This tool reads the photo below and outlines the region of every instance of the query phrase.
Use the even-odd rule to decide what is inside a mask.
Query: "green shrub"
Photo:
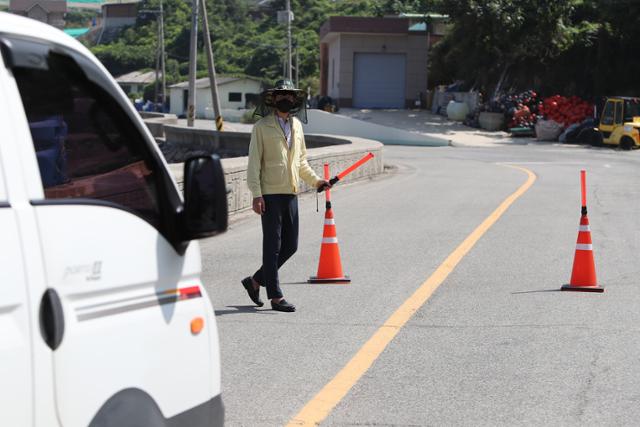
[[[250,124],[257,122],[260,118],[259,116],[255,116],[253,115],[254,111],[253,109],[250,109],[243,114],[240,120],[241,123]]]

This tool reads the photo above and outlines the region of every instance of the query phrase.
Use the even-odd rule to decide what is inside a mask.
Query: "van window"
[[[624,122],[632,122],[634,117],[640,116],[640,100],[636,99],[629,100],[625,100],[624,105]]]
[[[602,114],[601,123],[604,125],[613,125],[614,121],[614,102],[612,101],[608,101],[605,106],[604,110]]]
[[[71,58],[51,53],[48,59],[48,69],[17,67],[13,69],[29,124],[46,199],[94,199],[113,204],[133,212],[158,228],[160,221],[155,171],[145,159],[145,142],[127,114],[105,90],[87,79],[82,71]]]
[[[620,100],[619,102],[616,102],[615,111],[615,124],[622,124],[623,120],[622,114],[623,110],[623,104]]]

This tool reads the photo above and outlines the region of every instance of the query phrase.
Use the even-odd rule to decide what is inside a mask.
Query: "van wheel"
[[[620,139],[620,148],[623,150],[631,150],[635,145],[635,143],[632,138],[626,136]]]

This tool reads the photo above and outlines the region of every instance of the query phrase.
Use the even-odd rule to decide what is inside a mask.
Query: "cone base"
[[[589,292],[602,293],[604,292],[604,288],[599,286],[577,286],[568,284],[561,286],[561,291],[572,291]]]
[[[312,276],[308,279],[308,283],[350,283],[351,279],[347,276],[335,278],[319,278],[316,276]]]

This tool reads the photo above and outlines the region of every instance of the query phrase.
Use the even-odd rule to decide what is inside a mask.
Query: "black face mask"
[[[278,110],[279,111],[283,113],[288,113],[294,107],[294,103],[288,99],[284,98],[279,100],[275,103],[275,105]]]

